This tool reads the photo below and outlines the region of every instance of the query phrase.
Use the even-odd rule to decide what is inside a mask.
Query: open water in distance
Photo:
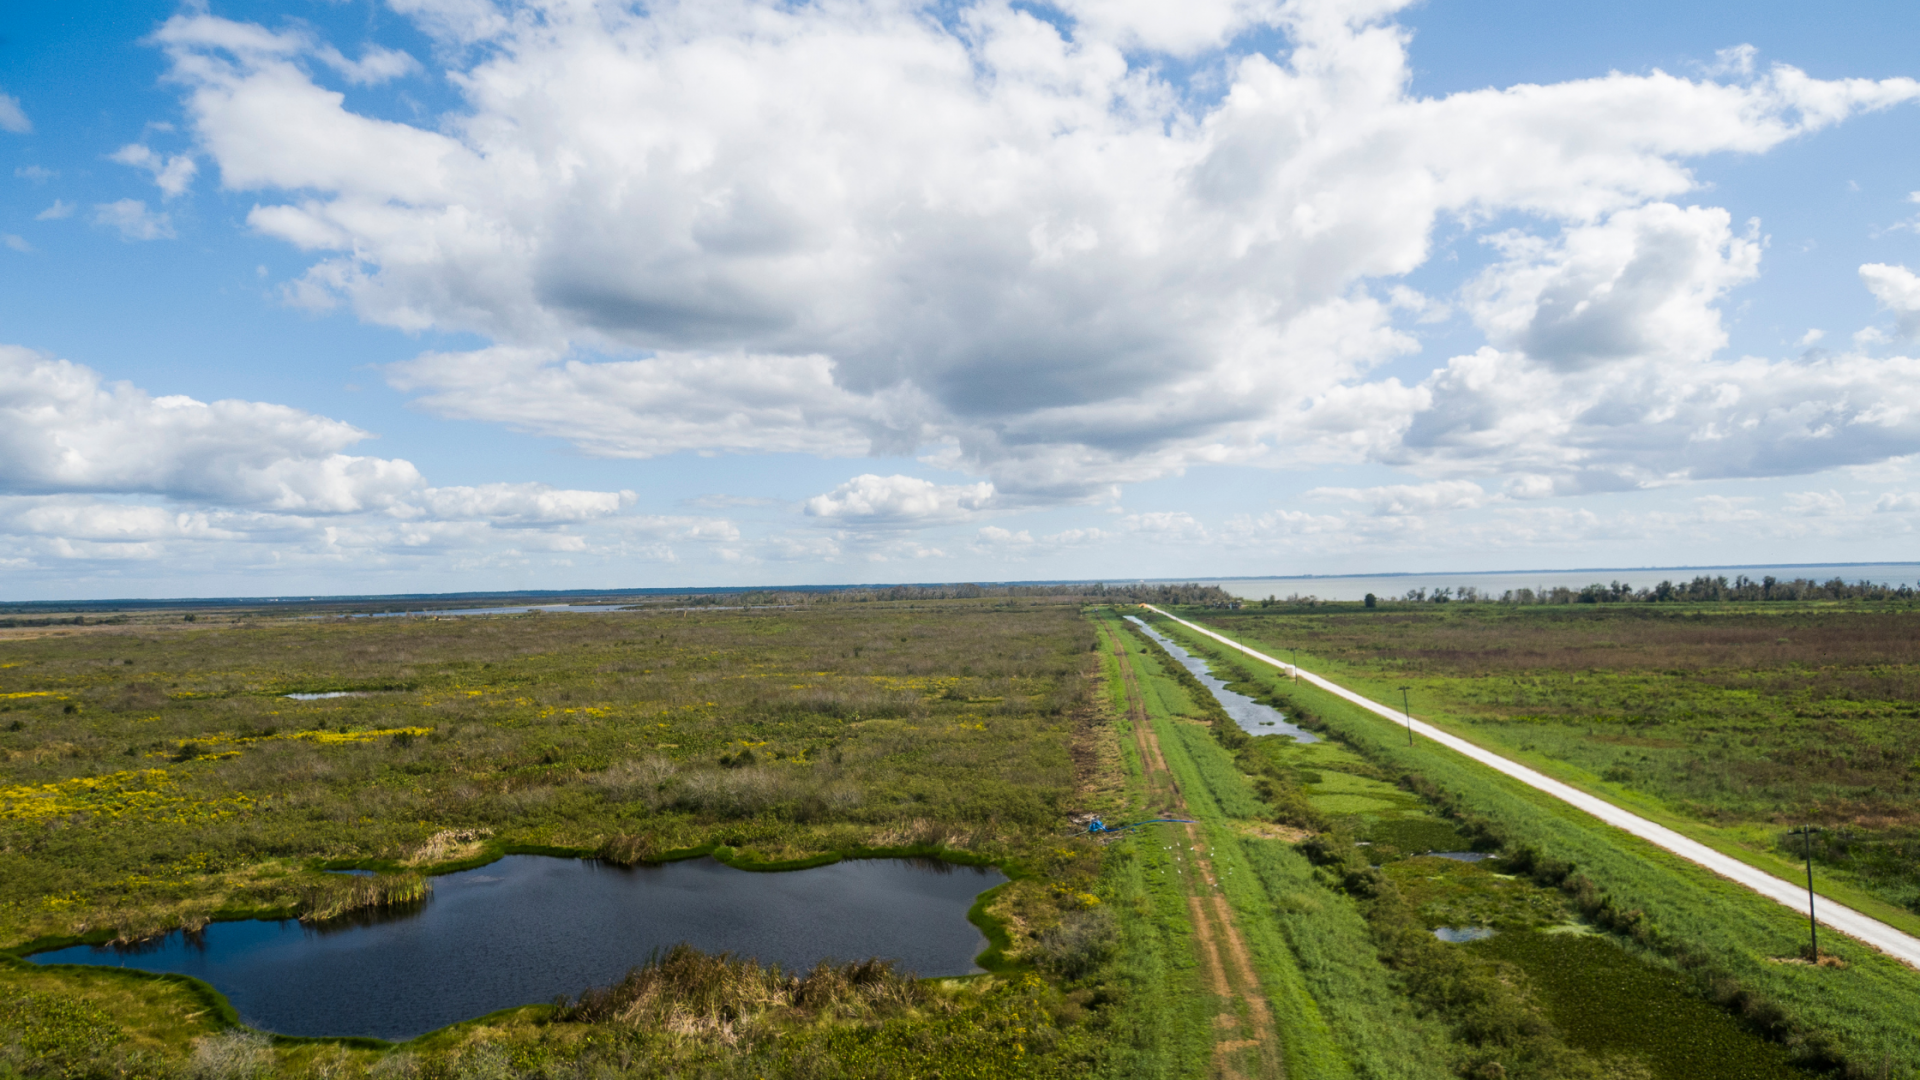
[[[1863,580],[1892,586],[1920,583],[1920,563],[1888,563],[1880,564],[1655,568],[1467,573],[1430,573],[1205,580],[1198,584],[1218,586],[1230,595],[1252,600],[1293,595],[1314,596],[1322,600],[1361,601],[1369,591],[1382,599],[1397,599],[1410,590],[1472,586],[1496,599],[1507,590],[1565,587],[1576,590],[1590,584],[1621,581],[1637,589],[1654,586],[1662,581],[1685,582],[1699,576],[1735,578],[1742,574],[1757,581],[1769,575],[1781,580],[1808,579],[1824,582],[1838,576],[1850,584]]]
[[[768,873],[737,870],[709,858],[627,869],[595,861],[512,855],[484,867],[434,878],[430,899],[413,913],[320,928],[287,919],[211,923],[195,938],[176,933],[150,945],[132,948],[80,946],[32,955],[33,962],[113,965],[192,975],[217,987],[250,1026],[282,1034],[406,1039],[452,1023],[616,982],[632,967],[681,941],[710,952],[729,951],[794,971],[828,958],[846,962],[880,955],[926,978],[978,972],[972,961],[988,944],[965,916],[978,893],[1008,880],[999,871],[924,860],[851,860],[800,871]]]
[[[1214,695],[1224,710],[1244,731],[1255,736],[1281,734],[1289,736],[1303,744],[1319,742],[1318,736],[1287,721],[1282,713],[1245,695],[1228,689],[1226,683],[1212,675],[1205,662],[1155,630],[1148,624],[1134,616],[1127,616],[1172,655]]]

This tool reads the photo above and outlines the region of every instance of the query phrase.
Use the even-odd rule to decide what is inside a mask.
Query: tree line
[[[1694,602],[1749,602],[1825,600],[1911,601],[1920,597],[1913,585],[1891,585],[1864,581],[1849,583],[1837,576],[1822,582],[1810,578],[1780,579],[1769,575],[1756,580],[1743,574],[1735,577],[1701,575],[1680,584],[1666,579],[1650,587],[1635,588],[1623,582],[1595,583],[1580,587],[1523,588],[1506,590],[1498,596],[1473,586],[1411,589],[1395,600],[1405,603],[1493,602],[1513,605]],[[1386,599],[1368,595],[1367,607]]]

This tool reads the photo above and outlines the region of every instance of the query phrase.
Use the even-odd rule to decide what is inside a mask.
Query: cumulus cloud
[[[33,126],[26,114],[19,99],[0,92],[0,130],[18,134],[27,134],[32,132]]]
[[[911,476],[864,474],[847,481],[831,491],[805,500],[805,514],[830,522],[863,527],[918,526],[964,520],[993,506],[995,490],[989,482],[961,485],[943,485]]]
[[[1900,335],[1910,339],[1920,335],[1920,277],[1901,265],[1865,264],[1859,270],[1860,278],[1881,307],[1895,315]]]
[[[174,238],[175,234],[169,214],[162,212],[156,213],[149,210],[143,200],[124,199],[109,203],[95,205],[95,224],[114,228],[125,241],[145,241]],[[61,206],[57,203],[42,216],[50,215]]]
[[[15,347],[0,347],[0,491],[16,494],[135,493],[291,510],[341,512],[386,505],[422,483],[418,472],[406,461],[350,456],[341,451],[370,436],[354,426],[284,406],[235,400],[207,403],[183,396],[153,397],[127,383],[108,384],[91,369]]]
[[[330,516],[380,512],[409,524],[464,522],[519,528],[576,524],[614,517],[635,504],[636,493],[560,489],[537,483],[434,487],[406,460],[353,455],[344,451],[372,436],[352,425],[285,406],[238,400],[203,402],[181,395],[154,397],[128,383],[108,383],[87,367],[0,345],[0,497],[14,497],[19,522],[75,522],[69,536],[102,539],[85,521],[210,521],[209,513],[252,515],[253,527],[275,515]],[[723,519],[658,519],[637,525],[682,539],[730,539],[737,535]],[[88,501],[84,496],[155,497],[214,509],[177,514],[152,505],[124,506]]]
[[[58,172],[38,165],[15,167],[14,173],[15,177],[28,180],[37,185],[59,176]]]
[[[431,128],[355,113],[323,79],[401,75],[405,61],[373,53],[345,68],[313,37],[183,12],[158,31],[199,147],[229,190],[257,193],[250,225],[316,257],[288,298],[314,308],[338,302],[385,326],[483,334],[492,348],[427,356],[392,372],[430,410],[573,440],[589,453],[636,457],[688,448],[854,454],[914,452],[989,479],[1000,497],[1042,502],[1111,498],[1113,487],[1203,462],[1456,456],[1519,445],[1515,467],[1564,478],[1579,460],[1527,465],[1545,445],[1472,414],[1454,371],[1423,387],[1367,382],[1371,368],[1416,346],[1396,321],[1434,310],[1392,287],[1427,260],[1436,223],[1517,214],[1537,224],[1499,238],[1501,261],[1463,300],[1502,359],[1553,402],[1596,396],[1595,372],[1699,357],[1725,341],[1715,304],[1754,273],[1762,241],[1721,211],[1669,203],[1697,187],[1687,161],[1707,153],[1757,153],[1849,117],[1920,96],[1914,80],[1816,80],[1784,64],[1760,71],[1746,52],[1703,79],[1654,72],[1423,98],[1409,95],[1408,33],[1392,21],[1401,0],[1210,0],[1178,9],[1130,0],[1071,0],[1065,30],[1008,4],[966,3],[939,18],[897,3],[527,3],[510,16],[485,0],[411,0],[393,5],[447,47],[465,109]],[[1211,58],[1224,93],[1199,106],[1159,72],[1163,57]],[[1238,34],[1278,26],[1293,48],[1277,57],[1226,50]],[[1689,392],[1689,376],[1642,387]]]
[[[1716,302],[1732,287],[1757,276],[1762,248],[1755,235],[1734,236],[1726,210],[1657,203],[1616,213],[1603,222],[1574,228],[1552,241],[1510,231],[1492,239],[1506,257],[1466,289],[1470,311],[1491,342],[1561,371],[1580,371],[1623,360],[1699,361],[1708,358],[1726,343]]]
[[[51,205],[36,215],[35,220],[57,220],[69,217],[73,214],[76,208],[74,204],[56,198]]]
[[[136,143],[125,146],[108,157],[111,161],[149,171],[166,199],[172,199],[186,192],[197,172],[197,165],[189,155],[164,156],[155,152],[148,146]]]

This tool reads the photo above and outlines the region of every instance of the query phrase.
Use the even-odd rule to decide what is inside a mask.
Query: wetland
[[[826,962],[880,957],[924,977],[977,974],[974,958],[988,942],[965,918],[978,893],[1008,880],[996,870],[925,860],[852,860],[785,873],[752,873],[705,858],[655,866],[622,867],[597,861],[521,855],[436,878],[429,898],[405,909],[310,924],[292,920],[225,921],[140,944],[75,946],[32,955],[33,963],[110,965],[191,975],[224,993],[244,1023],[265,1031],[298,1036],[363,1036],[398,1041],[513,1006],[538,1004],[620,979],[627,971],[683,943],[710,953],[729,953],[800,972]]]

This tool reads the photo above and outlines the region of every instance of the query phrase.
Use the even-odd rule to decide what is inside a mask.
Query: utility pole
[[[1414,744],[1413,737],[1412,721],[1408,696],[1409,686],[1399,687],[1403,695],[1403,711],[1406,715],[1409,744],[1410,749]]]
[[[1817,920],[1815,916],[1815,904],[1813,880],[1813,871],[1811,863],[1811,840],[1814,827],[1804,824],[1798,831],[1803,837],[1803,850],[1806,863],[1809,912],[1809,921],[1812,950],[1812,961],[1817,965],[1819,961],[1819,954],[1817,938]]]

